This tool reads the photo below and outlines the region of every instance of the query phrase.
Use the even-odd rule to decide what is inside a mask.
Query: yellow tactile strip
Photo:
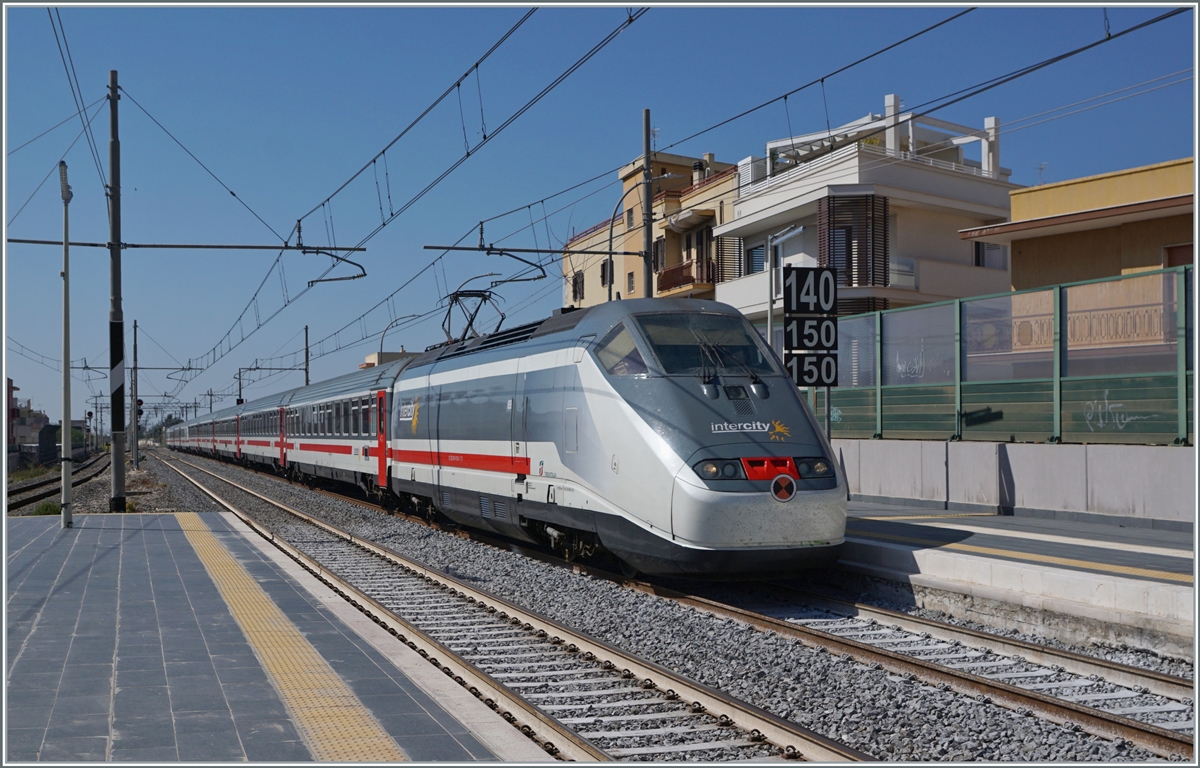
[[[1116,574],[1129,575],[1161,580],[1185,583],[1193,583],[1193,575],[1149,569],[1031,553],[972,545],[911,537],[847,528],[847,534],[902,543],[988,555],[1008,557],[1014,559],[1101,571]]]
[[[315,759],[321,761],[352,762],[387,762],[408,761],[407,756],[318,652],[221,543],[195,512],[176,513],[177,520],[258,656]]]

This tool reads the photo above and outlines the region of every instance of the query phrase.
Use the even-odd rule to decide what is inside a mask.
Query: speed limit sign
[[[795,385],[805,387],[814,386],[833,387],[837,386],[838,376],[837,353],[803,352],[797,352],[785,351],[784,362],[790,377]]]
[[[785,366],[794,384],[801,387],[836,387],[838,379],[837,275],[836,270],[826,267],[813,268],[785,267],[783,277]]]

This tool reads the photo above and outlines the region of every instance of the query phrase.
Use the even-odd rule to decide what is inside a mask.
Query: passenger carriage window
[[[607,334],[597,347],[595,353],[603,368],[611,375],[634,375],[647,373],[647,368],[640,352],[637,348],[632,337],[621,322]]]
[[[375,399],[371,399],[369,410],[370,414],[370,434],[374,437],[378,435],[377,426],[377,402]]]
[[[341,424],[342,426],[341,433],[347,436],[351,434],[350,411],[350,405],[349,400],[343,400],[340,405],[340,408],[342,417]]]

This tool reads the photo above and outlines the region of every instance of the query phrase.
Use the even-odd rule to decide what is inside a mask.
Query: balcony
[[[688,261],[666,268],[657,274],[657,296],[662,297],[667,297],[678,293],[682,293],[684,289],[693,290],[700,286],[706,289],[711,287],[715,280],[715,271],[712,259],[706,259],[699,262]]]

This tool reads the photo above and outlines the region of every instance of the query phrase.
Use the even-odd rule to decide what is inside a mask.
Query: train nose
[[[820,547],[843,542],[846,517],[845,489],[838,484],[826,489],[815,490],[785,472],[772,475],[767,482],[751,482],[744,480],[737,483],[742,490],[717,490],[701,481],[691,469],[685,466],[676,474],[672,496],[672,531],[676,538],[694,546],[721,548],[786,546],[791,547]]]

